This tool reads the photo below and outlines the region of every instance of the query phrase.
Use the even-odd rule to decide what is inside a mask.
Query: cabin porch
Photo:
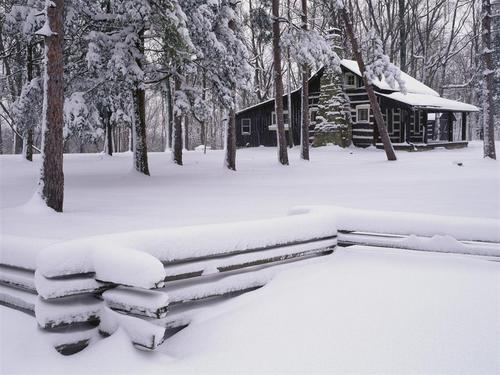
[[[449,149],[467,147],[467,137],[468,131],[467,116],[468,112],[477,111],[476,107],[453,101],[447,99],[430,97],[431,104],[423,102],[413,102],[410,94],[408,100],[405,96],[406,103],[383,94],[379,94],[380,104],[384,119],[393,147],[397,150],[420,151],[443,147]],[[374,126],[373,143],[377,148],[383,148],[376,126]]]

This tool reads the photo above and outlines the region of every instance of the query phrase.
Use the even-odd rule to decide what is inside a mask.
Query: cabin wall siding
[[[435,125],[433,121],[428,121],[426,111],[414,111],[410,106],[379,95],[378,99],[391,142],[396,143],[426,143],[437,138],[443,139],[447,138],[447,130],[448,124],[441,121]],[[237,113],[236,117],[237,131],[237,147],[277,146],[277,138],[276,131],[268,130],[271,123],[271,114],[274,110],[274,99]],[[369,122],[363,123],[357,123],[357,105],[371,104],[364,86],[358,80],[358,84],[354,87],[342,87],[349,99],[352,129],[352,141],[355,146],[362,147],[367,147],[374,144],[381,143],[375,124],[372,108],[370,108]],[[290,124],[293,134],[293,145],[299,145],[301,136],[301,90],[295,90],[291,95],[292,108],[289,117]],[[310,79],[309,86],[309,109],[314,109],[318,105],[320,90],[321,71]],[[250,135],[243,135],[241,131],[242,119],[250,118],[252,131]],[[310,142],[314,137],[315,123],[311,120],[310,133]],[[284,109],[288,111],[288,99],[286,94],[283,99]],[[390,92],[375,88],[376,92],[386,93]],[[435,132],[438,125],[440,128],[437,137]],[[348,72],[343,66],[343,75]],[[287,131],[286,138],[288,142],[289,135]]]

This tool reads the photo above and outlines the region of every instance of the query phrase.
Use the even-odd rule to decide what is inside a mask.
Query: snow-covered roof
[[[479,108],[473,105],[453,100],[448,99],[438,96],[434,96],[422,94],[416,94],[412,93],[404,94],[400,92],[392,92],[394,93],[387,94],[377,93],[377,95],[383,96],[396,101],[404,103],[413,107],[437,112],[442,111],[471,112],[475,112],[479,111]]]
[[[407,94],[402,93],[397,82],[394,88],[384,78],[373,81],[373,85],[379,89],[392,92],[388,94],[383,94],[377,91],[377,94],[406,104],[412,106],[431,111],[439,112],[440,110],[445,111],[468,112],[476,112],[480,110],[476,106],[461,102],[440,97],[439,93],[429,87],[411,76],[401,71],[401,77],[405,84]],[[355,74],[361,76],[359,66],[355,60],[341,59],[341,66]],[[238,114],[273,101],[273,98],[235,112]],[[313,74],[310,79],[323,72],[323,66]],[[291,92],[293,93],[300,91],[300,87]]]
[[[421,94],[435,96],[439,96],[439,94],[435,91],[421,82],[407,74],[401,71],[401,77],[405,83],[406,89],[408,93]],[[356,75],[361,76],[361,73],[358,65],[355,60],[341,59],[341,65]],[[397,91],[401,91],[398,84],[394,87],[389,85],[383,77],[382,80],[378,79],[373,82],[373,84],[380,89],[384,90]]]

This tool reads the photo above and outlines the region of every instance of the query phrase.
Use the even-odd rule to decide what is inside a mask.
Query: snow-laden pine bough
[[[39,252],[36,267],[3,248],[0,260],[0,303],[34,315],[38,324],[44,331],[54,347],[63,354],[71,354],[81,350],[93,342],[111,334],[121,325],[137,348],[154,349],[168,337],[188,325],[195,314],[209,304],[259,288],[269,282],[277,272],[290,267],[292,263],[331,254],[337,243],[337,235],[333,212],[321,212],[264,220],[124,233],[63,242],[50,245]]]

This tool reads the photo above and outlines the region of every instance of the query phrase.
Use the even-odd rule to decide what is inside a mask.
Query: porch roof
[[[395,101],[400,102],[415,108],[426,110],[430,112],[478,112],[479,108],[473,105],[437,96],[421,94],[411,93],[404,94],[400,92],[394,92],[386,94],[376,92],[376,94],[390,99]]]

